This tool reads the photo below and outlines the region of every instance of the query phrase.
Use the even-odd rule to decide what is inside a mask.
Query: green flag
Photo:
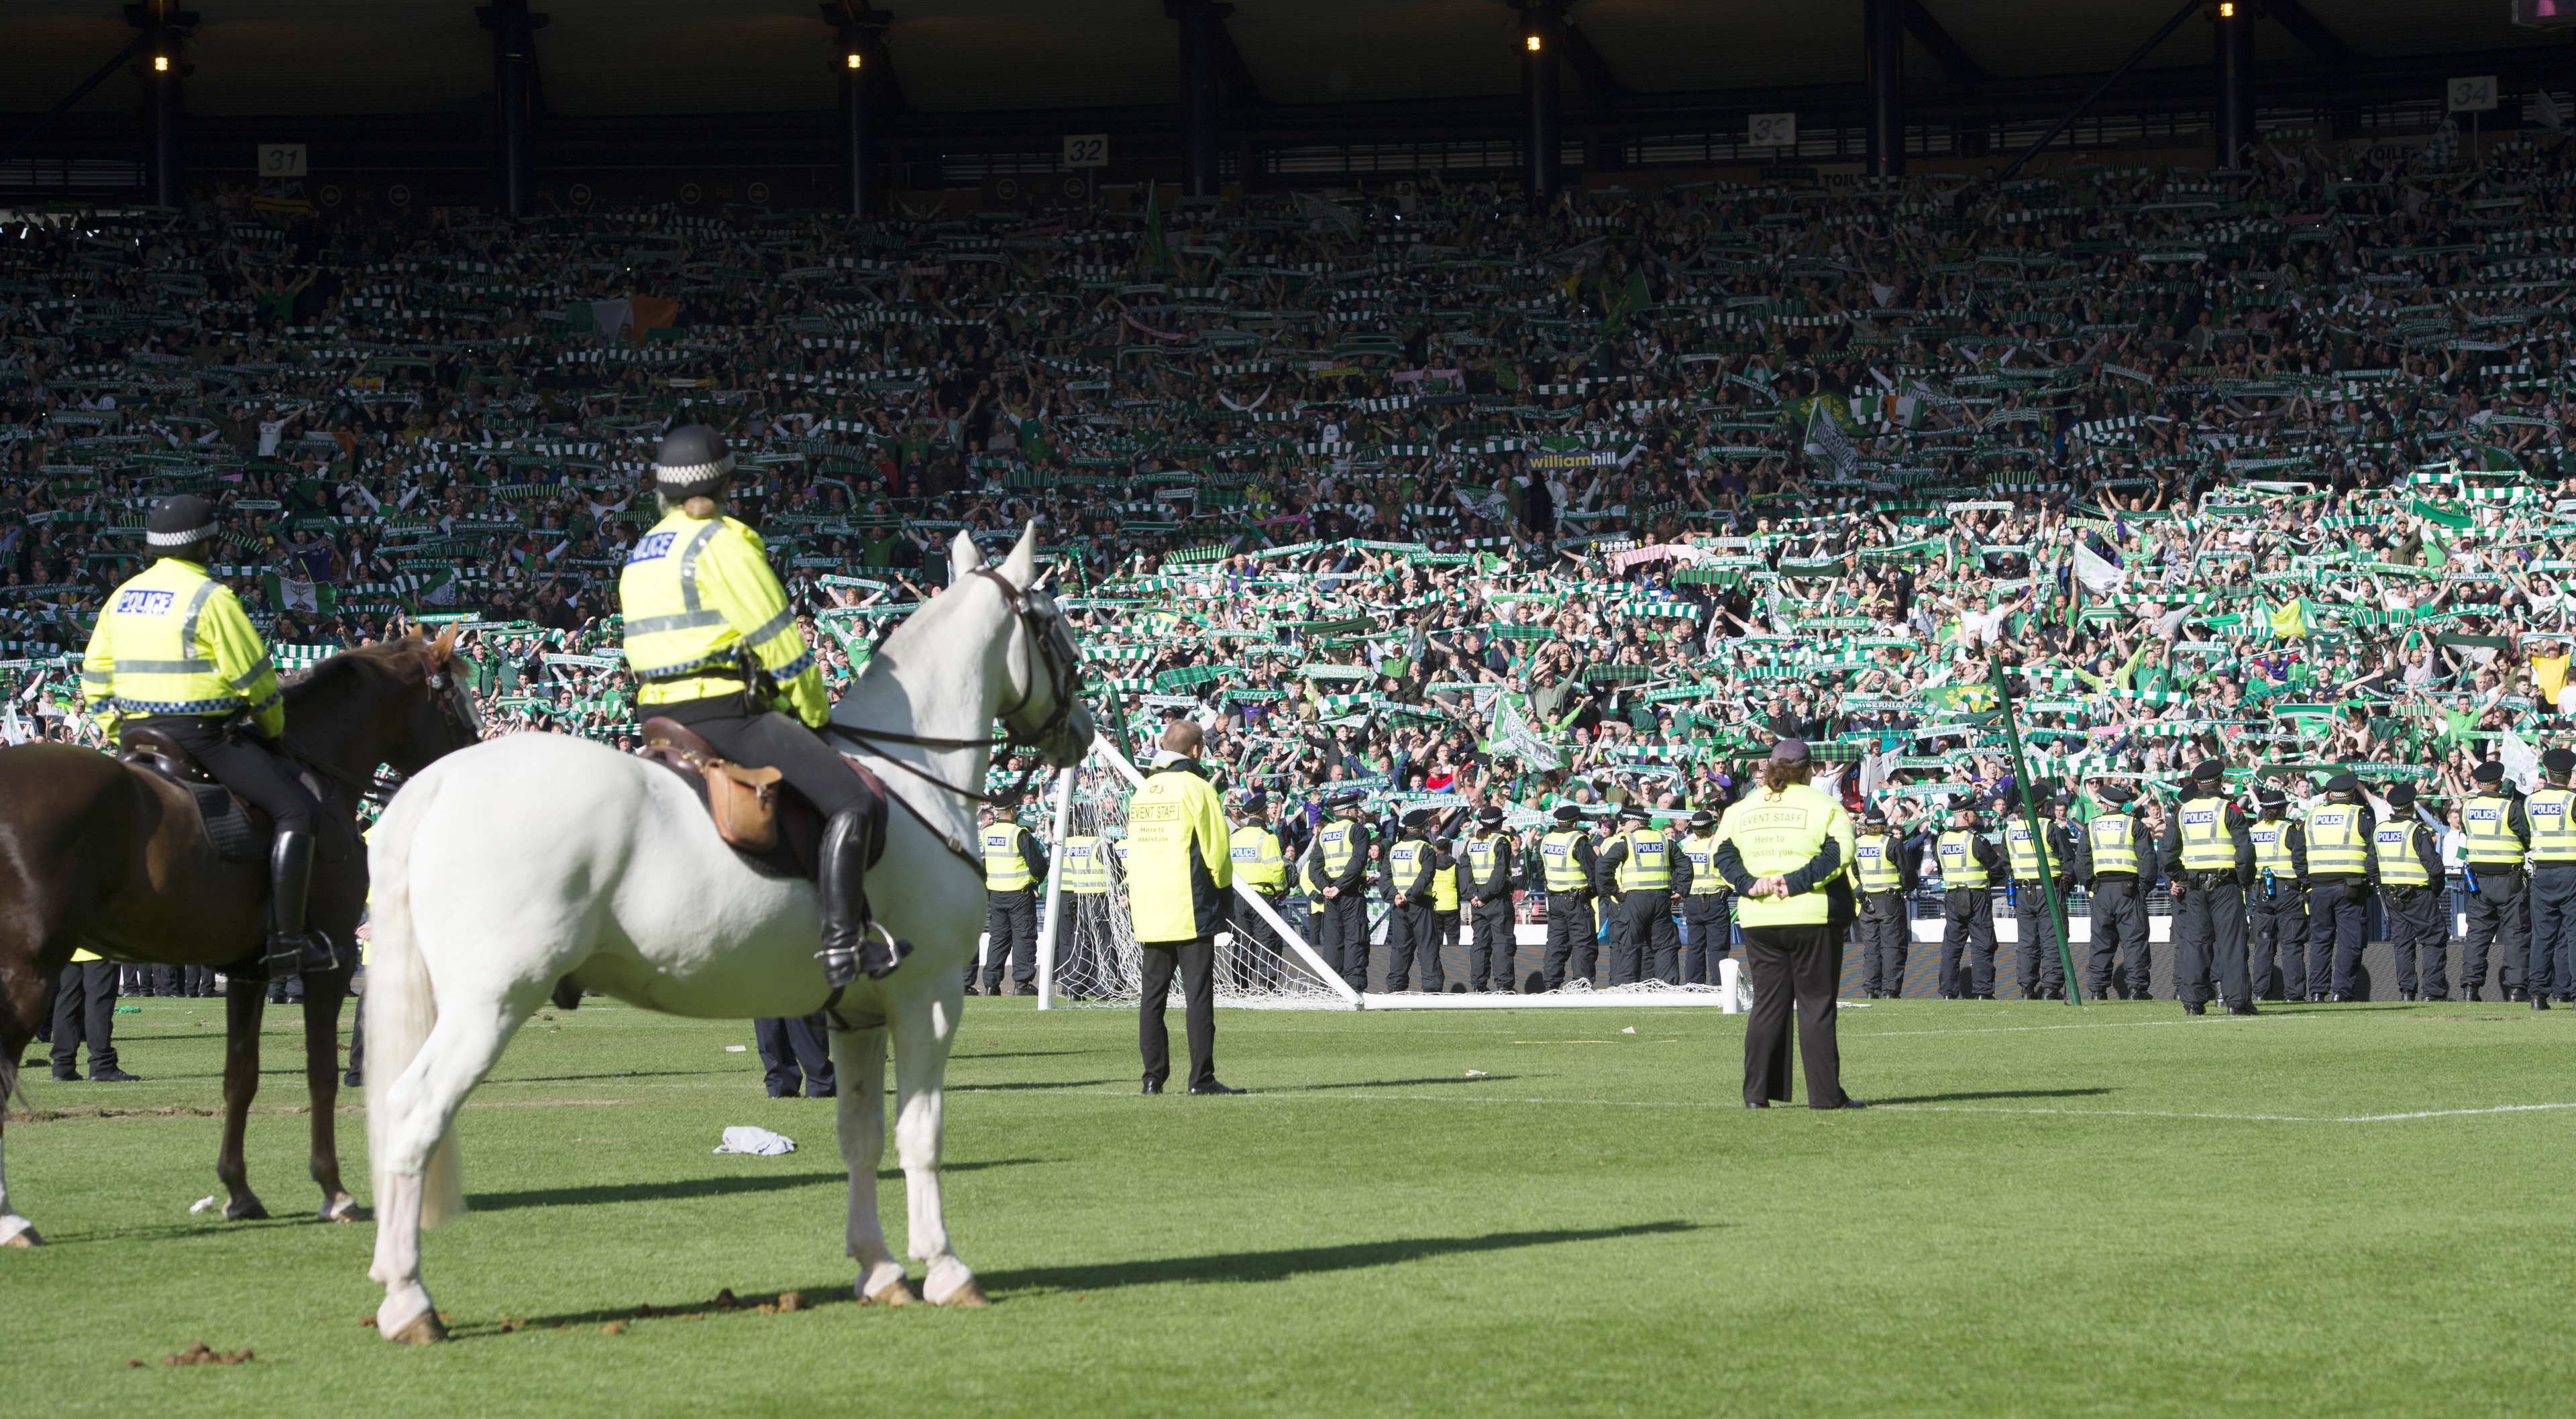
[[[1606,332],[1616,332],[1652,302],[1643,270],[1633,271],[1624,288],[1606,294],[1603,327]]]

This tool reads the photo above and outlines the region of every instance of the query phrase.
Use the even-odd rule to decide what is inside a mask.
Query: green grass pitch
[[[1137,1098],[1133,1013],[970,1001],[950,1080],[946,1204],[958,1247],[996,1303],[980,1313],[850,1305],[831,1104],[763,1098],[748,1023],[678,1021],[596,1002],[527,1027],[463,1116],[469,1218],[426,1236],[426,1276],[458,1339],[426,1352],[391,1348],[361,1324],[380,1294],[364,1277],[374,1227],[314,1222],[291,1017],[273,1010],[252,1177],[279,1221],[228,1225],[186,1210],[215,1186],[219,1006],[155,999],[119,1022],[134,1086],[29,1084],[41,1117],[7,1129],[12,1194],[54,1245],[0,1253],[0,1413],[150,1415],[1258,1414],[2251,1415],[2565,1414],[2575,1407],[2576,1014],[2477,1005],[2273,1007],[2259,1020],[2186,1020],[2173,1004],[1884,1003],[1842,1016],[1847,1082],[1860,1097],[1899,1105],[1840,1115],[1739,1107],[1741,1017],[1680,1009],[1450,1013],[1220,1012],[1220,1072],[1249,1098]],[[782,1159],[710,1155],[723,1125],[772,1126],[802,1145]],[[754,1300],[795,1288],[821,1304],[782,1316],[709,1309],[722,1287]],[[237,1367],[161,1365],[193,1341],[256,1354]],[[902,1186],[887,1161],[887,1231],[902,1248]],[[363,1198],[363,1130],[353,1114],[342,1135]],[[603,1332],[644,1306],[684,1312]]]

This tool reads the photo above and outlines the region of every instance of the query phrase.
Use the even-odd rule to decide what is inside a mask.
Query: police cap
[[[2555,775],[2565,775],[2576,771],[2576,751],[2563,747],[2547,750],[2541,757],[2542,766],[2546,772]]]
[[[2196,783],[2217,783],[2223,781],[2226,772],[2224,764],[2220,760],[2211,759],[2202,761],[2193,768],[2191,779]]]
[[[2473,772],[2473,778],[2478,782],[2484,784],[2493,784],[2501,782],[2505,776],[2503,766],[2500,761],[2488,760],[2477,765]]]
[[[1403,815],[1400,824],[1407,829],[1420,829],[1428,823],[1432,815],[1428,809],[1416,809]]]
[[[1693,812],[1689,820],[1689,825],[1694,828],[1705,828],[1715,826],[1717,820],[1714,814],[1704,809]]]
[[[2358,793],[2361,783],[2356,773],[2346,772],[2334,776],[2326,783],[2326,790],[2331,793]]]
[[[1482,826],[1498,826],[1503,823],[1506,815],[1499,806],[1487,806],[1479,811],[1476,821]]]
[[[213,509],[203,498],[192,494],[180,494],[163,499],[149,516],[146,529],[146,546],[154,556],[188,555],[219,532]]]
[[[1328,809],[1337,810],[1355,808],[1363,802],[1366,796],[1363,790],[1350,789],[1337,792],[1327,798],[1325,805]]]
[[[2117,804],[2129,802],[2137,795],[2135,789],[2125,783],[2110,783],[2102,786],[2098,791],[2100,797],[2109,802]]]
[[[1621,807],[1617,814],[1618,820],[1624,822],[1644,822],[1649,821],[1650,816],[1647,810],[1640,805],[1632,803]]]
[[[704,425],[689,424],[674,429],[659,443],[654,460],[655,486],[663,496],[678,499],[714,494],[728,482],[736,461],[720,434]]]
[[[1876,803],[1871,803],[1864,808],[1862,814],[1862,820],[1867,823],[1884,824],[1887,820],[1884,808]]]
[[[2418,795],[2413,783],[2401,782],[2391,786],[2386,796],[2387,802],[2394,808],[2402,809],[2410,807],[2415,803]]]
[[[2277,787],[2267,784],[2258,788],[2255,795],[2258,806],[2266,809],[2284,807],[2287,801],[2286,794]]]
[[[1559,823],[1573,823],[1582,816],[1582,810],[1578,805],[1571,803],[1562,803],[1553,810],[1553,815]]]

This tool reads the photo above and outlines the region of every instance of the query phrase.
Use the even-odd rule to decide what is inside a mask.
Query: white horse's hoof
[[[389,1342],[408,1344],[430,1344],[445,1340],[447,1333],[425,1288],[415,1283],[390,1288],[376,1315],[378,1332]]]
[[[320,1220],[327,1222],[348,1223],[365,1220],[367,1213],[351,1197],[343,1196],[327,1202],[320,1208]]]
[[[983,1308],[991,1304],[977,1284],[970,1278],[933,1303],[941,1307],[958,1308]]]
[[[425,1345],[441,1343],[447,1339],[447,1331],[434,1313],[425,1313],[399,1329],[385,1334],[385,1339],[396,1344]]]
[[[862,1293],[859,1297],[859,1304],[899,1307],[915,1304],[918,1299],[904,1280],[899,1278],[873,1291]]]
[[[22,1217],[12,1216],[0,1220],[0,1247],[32,1248],[44,1245],[44,1241],[32,1224]]]

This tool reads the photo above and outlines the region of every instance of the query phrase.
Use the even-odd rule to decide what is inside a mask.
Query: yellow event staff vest
[[[1461,866],[1454,862],[1450,867],[1434,869],[1432,884],[1435,910],[1444,914],[1455,914],[1459,909],[1461,894],[1459,885]]]
[[[1275,894],[1285,882],[1285,867],[1276,834],[1262,825],[1246,825],[1235,829],[1231,836],[1230,853],[1237,877],[1248,885],[1266,894]]]
[[[1058,877],[1063,891],[1079,895],[1105,895],[1109,888],[1107,862],[1101,850],[1101,839],[1091,836],[1068,836],[1060,847]]]
[[[2227,807],[2225,800],[2216,797],[2182,799],[2177,805],[2182,864],[2186,871],[2207,872],[2232,870],[2236,865],[2235,848],[2225,822]]]
[[[1423,889],[1432,870],[1433,850],[1428,842],[1417,839],[1402,839],[1388,849],[1389,878],[1394,899],[1408,901]]]
[[[2527,797],[2525,803],[2531,835],[2532,858],[2536,863],[2555,864],[2576,862],[2576,790],[2561,787],[2543,786]]]
[[[1336,820],[1324,826],[1316,835],[1316,849],[1322,858],[1321,886],[1328,886],[1341,878],[1348,868],[1354,853],[1354,825],[1346,820]]]
[[[2057,875],[2058,866],[2043,840],[2036,844],[2026,822],[2015,819],[2005,826],[2005,837],[2011,876],[2019,881],[2037,881],[2043,878]]]
[[[1578,829],[1557,829],[1542,837],[1540,850],[1544,873],[1544,886],[1549,893],[1581,892],[1591,886],[1574,857],[1575,845],[1588,835]]]
[[[2360,822],[2363,810],[2357,805],[2323,802],[2310,809],[2306,826],[2307,857],[2311,876],[2364,876],[2367,872],[2366,844]]]
[[[2257,819],[2249,828],[2258,873],[2269,874],[2277,881],[2289,881],[2295,878],[2295,868],[2288,842],[2288,831],[2292,825],[2287,819],[2275,820]]]
[[[1167,768],[1148,775],[1129,798],[1126,872],[1136,939],[1141,942],[1182,942],[1213,931],[1217,923],[1199,919],[1194,874],[1203,869],[1221,902],[1232,882],[1232,863],[1225,847],[1228,831],[1217,792],[1199,775],[1182,768]]]
[[[1699,896],[1714,895],[1727,891],[1728,887],[1715,865],[1717,850],[1723,840],[1712,832],[1711,836],[1687,836],[1677,846],[1679,853],[1690,862],[1692,871],[1689,895]]]
[[[1856,869],[1859,886],[1863,892],[1874,894],[1901,890],[1902,882],[1900,866],[1894,857],[1899,844],[1892,834],[1884,832],[1871,833],[1863,832],[1856,837]]]
[[[2125,874],[2136,876],[2142,872],[2134,839],[2134,819],[2126,813],[2114,811],[2098,815],[2088,826],[2095,876]]]
[[[747,649],[780,688],[783,706],[810,726],[820,727],[829,710],[819,671],[767,559],[760,536],[738,520],[722,517],[698,521],[675,510],[636,542],[624,566],[619,583],[627,663],[640,684],[636,699],[645,707],[742,693],[745,689],[737,653]]]
[[[2373,839],[2379,865],[2380,880],[2384,886],[2419,887],[2429,885],[2430,881],[2415,847],[2415,837],[2422,825],[2410,819],[2397,819],[2379,825],[2374,829]]]
[[[105,602],[85,651],[81,682],[91,709],[111,731],[119,719],[148,716],[198,716],[221,718],[249,709],[257,734],[274,739],[284,728],[284,711],[269,654],[233,595],[196,562],[166,556],[118,588]]]
[[[1661,832],[1650,828],[1637,828],[1620,835],[1628,844],[1628,854],[1617,869],[1616,880],[1621,891],[1668,891],[1671,885],[1670,842]]]
[[[1852,833],[1838,802],[1807,785],[1791,784],[1776,794],[1762,789],[1728,807],[1720,826],[1720,838],[1734,843],[1745,870],[1755,879],[1797,871],[1813,859],[1829,838],[1841,841],[1846,858],[1851,857]],[[1737,918],[1744,927],[1825,923],[1829,919],[1830,901],[1822,883],[1815,888],[1790,898],[1737,898]]]
[[[1958,888],[1977,889],[1991,885],[1987,867],[1977,859],[1973,849],[1979,835],[1970,831],[1948,830],[1937,836],[1935,852],[1945,890]]]
[[[1470,886],[1481,890],[1507,877],[1512,844],[1509,837],[1499,833],[1488,836],[1471,837],[1464,846],[1463,865],[1467,870]]]
[[[2463,813],[2463,824],[2467,840],[2467,860],[2472,866],[2513,867],[2522,865],[2525,844],[2510,831],[2509,815],[2512,799],[2501,795],[2481,793],[2468,800]]]
[[[982,851],[988,892],[1005,893],[1026,890],[1035,884],[1020,849],[1021,827],[1010,823],[998,823],[987,826],[982,835]]]

